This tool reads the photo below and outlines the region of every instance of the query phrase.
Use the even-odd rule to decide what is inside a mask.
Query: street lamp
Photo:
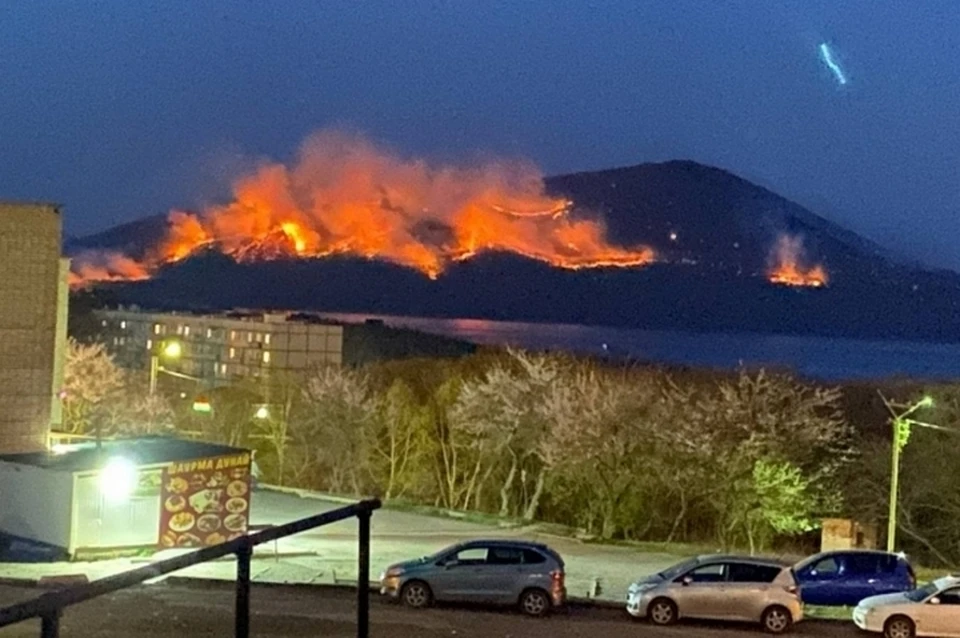
[[[934,403],[933,398],[929,396],[925,396],[919,401],[912,405],[905,406],[893,404],[881,394],[884,403],[891,415],[890,421],[893,429],[891,445],[892,449],[890,493],[889,502],[887,540],[887,552],[895,551],[899,489],[900,455],[909,440],[912,425],[937,429],[946,429],[935,425],[914,420],[910,416],[920,409],[932,407]]]
[[[180,358],[182,354],[182,346],[179,341],[174,340],[162,343],[159,353],[151,353],[150,366],[149,389],[149,394],[152,395],[156,393],[157,383],[158,376],[160,372],[169,372],[160,365],[160,356],[172,360]]]
[[[257,408],[254,417],[260,420],[265,420],[269,418],[270,414],[268,407],[266,405],[262,405]]]

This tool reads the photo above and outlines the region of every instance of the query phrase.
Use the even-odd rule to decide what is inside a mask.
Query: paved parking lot
[[[660,570],[680,559],[669,553],[640,552],[632,548],[584,543],[573,539],[545,536],[530,528],[502,528],[490,525],[381,508],[374,514],[371,527],[373,576],[392,563],[433,553],[448,545],[470,538],[523,538],[547,543],[560,552],[567,565],[567,586],[572,596],[586,596],[595,577],[601,579],[604,598],[621,601],[629,584],[639,576]],[[293,579],[311,568],[324,574],[317,582],[325,582],[335,571],[338,579],[356,579],[356,522],[348,520],[298,535],[280,543],[281,550],[291,552],[316,552],[314,557],[285,558],[280,561]],[[257,492],[251,515],[253,524],[279,524],[339,507],[339,503],[267,491]],[[278,565],[273,572],[278,578],[284,569]]]
[[[632,622],[617,610],[574,609],[543,619],[529,619],[511,611],[450,607],[414,611],[374,599],[371,609],[371,636],[386,638],[615,638],[755,638],[762,633],[752,627],[722,625],[686,624],[663,628]],[[70,608],[63,615],[61,635],[65,637],[127,638],[133,636],[152,638],[171,636],[232,636],[233,624],[233,593],[228,586],[187,587],[168,583],[127,590]],[[342,590],[255,586],[251,595],[252,615],[251,635],[261,637],[310,637],[345,638],[355,636],[355,599],[352,592]],[[796,635],[829,638],[855,638],[859,633],[848,623],[806,622],[796,627]],[[39,633],[38,623],[34,621],[0,630],[0,638],[35,638]],[[0,603],[7,604],[35,592],[0,587]]]
[[[596,577],[602,581],[602,598],[621,601],[631,581],[642,575],[657,571],[677,561],[680,557],[667,553],[641,552],[631,548],[582,543],[572,539],[547,537],[536,532],[534,528],[507,528],[437,516],[428,516],[390,509],[381,509],[374,514],[372,521],[371,576],[376,579],[382,569],[392,563],[433,553],[451,544],[470,538],[524,538],[548,543],[561,553],[567,564],[567,587],[572,597],[587,596]],[[252,566],[252,577],[255,582],[325,584],[356,581],[357,525],[354,519],[340,522],[283,539],[275,545],[259,547]],[[251,524],[256,525],[280,524],[344,506],[344,502],[264,490],[255,493],[251,513]],[[105,560],[80,563],[0,563],[0,578],[33,579],[46,575],[83,574],[93,579],[128,570],[149,561],[170,556],[168,550],[150,558]],[[226,560],[194,566],[177,574],[200,578],[233,579],[235,572],[234,563]]]

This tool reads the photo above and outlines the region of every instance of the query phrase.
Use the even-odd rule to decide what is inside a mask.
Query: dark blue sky
[[[531,157],[549,174],[687,157],[726,168],[797,200],[831,219],[932,263],[960,269],[960,21],[960,1],[788,0],[513,1],[325,0],[268,2],[176,1],[60,2],[29,0],[0,8],[0,66],[3,94],[0,104],[0,197],[54,200],[66,205],[68,233],[80,234],[176,206],[193,207],[220,195],[226,181],[252,157],[289,158],[309,131],[345,123],[408,153],[437,158],[467,158],[483,153]],[[840,88],[817,54],[820,41],[830,42],[851,81]]]

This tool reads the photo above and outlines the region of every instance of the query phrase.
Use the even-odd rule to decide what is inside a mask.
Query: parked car
[[[533,616],[541,616],[564,604],[566,598],[564,564],[558,553],[543,544],[508,540],[477,540],[452,546],[430,556],[393,565],[381,574],[381,594],[401,601],[410,607],[419,608],[425,607],[436,601],[465,602],[517,605],[523,613]]]
[[[777,561],[739,556],[707,555],[687,560],[632,584],[627,594],[627,612],[635,618],[646,618],[654,624],[663,625],[671,624],[682,618],[695,618],[753,622],[759,622],[767,632],[778,634],[786,632],[796,623],[802,620],[803,614],[797,586],[790,567]]]
[[[935,580],[922,587],[905,592],[869,597],[860,602],[853,613],[853,620],[860,629],[875,632],[882,632],[886,638],[913,638],[917,636],[938,636],[944,638],[960,638],[960,575]]]
[[[908,591],[916,587],[915,572],[904,555],[872,550],[842,550],[825,552],[809,557],[794,566],[794,573],[799,585],[802,601],[806,604],[832,606],[855,606],[862,600],[871,596]]]

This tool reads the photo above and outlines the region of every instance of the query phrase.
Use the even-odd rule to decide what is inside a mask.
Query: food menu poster
[[[216,545],[246,534],[250,507],[250,473],[251,457],[248,452],[234,455],[191,460],[171,463],[162,473],[161,507],[159,545],[161,549],[201,547]]]

